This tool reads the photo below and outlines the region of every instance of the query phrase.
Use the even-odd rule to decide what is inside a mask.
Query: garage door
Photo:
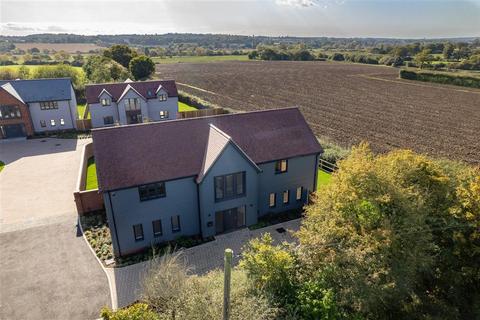
[[[14,124],[12,125],[7,125],[1,126],[2,134],[4,138],[12,138],[25,137],[26,135],[24,124]]]

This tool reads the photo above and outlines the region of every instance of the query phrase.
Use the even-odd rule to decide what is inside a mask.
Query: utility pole
[[[223,312],[223,320],[227,320],[229,319],[230,309],[230,295],[231,273],[232,263],[233,251],[230,249],[226,249],[224,255],[224,289]]]

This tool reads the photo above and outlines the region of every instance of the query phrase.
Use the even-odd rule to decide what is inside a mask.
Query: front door
[[[233,208],[221,211],[216,212],[216,234],[219,234],[231,231],[245,226],[245,206],[240,206],[242,207]]]
[[[131,124],[142,123],[142,119],[141,110],[135,110],[131,111],[126,111],[127,120],[127,124]]]

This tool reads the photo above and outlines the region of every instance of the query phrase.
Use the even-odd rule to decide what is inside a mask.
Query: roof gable
[[[9,82],[25,103],[49,101],[72,100],[72,86],[70,78],[56,78],[54,79],[43,79],[21,80],[16,80],[0,81],[0,86],[1,86]]]
[[[127,86],[124,90],[122,94],[117,100],[118,101],[122,100],[128,93],[128,92],[132,91],[133,92],[137,95],[144,100],[146,100],[147,99],[136,90],[132,86],[128,85]]]
[[[98,129],[92,130],[94,151],[100,190],[104,191],[131,187],[157,181],[163,181],[187,177],[197,177],[210,166],[221,148],[225,145],[225,139],[216,135],[214,141],[209,142],[212,125],[230,137],[237,147],[256,164],[322,152],[321,147],[300,112],[297,108],[281,109],[222,115],[209,117],[176,120]],[[207,146],[213,148],[208,152]]]
[[[236,143],[225,133],[210,123],[210,127],[208,141],[207,143],[202,167],[196,181],[200,183],[214,165],[225,149],[230,144],[254,167],[257,171],[261,171],[260,169]]]
[[[13,97],[23,104],[25,104],[25,103],[19,95],[18,93],[10,83],[7,83],[1,86],[2,90],[3,89]]]
[[[177,88],[174,80],[155,80],[153,81],[125,82],[121,83],[114,83],[96,84],[86,85],[85,90],[87,103],[91,104],[95,103],[99,103],[99,95],[103,90],[107,90],[111,95],[113,102],[118,101],[123,94],[128,85],[133,88],[138,92],[138,94],[147,99],[152,99],[157,98],[156,93],[160,86],[167,93],[169,97],[177,97],[178,95]]]

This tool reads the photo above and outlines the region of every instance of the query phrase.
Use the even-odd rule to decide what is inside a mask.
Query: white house
[[[95,128],[109,126],[116,124],[125,125],[146,122],[176,119],[178,110],[178,94],[175,82],[174,80],[162,80],[135,82],[128,80],[122,83],[111,83],[88,85],[86,87],[86,97],[91,117],[92,127]]]

